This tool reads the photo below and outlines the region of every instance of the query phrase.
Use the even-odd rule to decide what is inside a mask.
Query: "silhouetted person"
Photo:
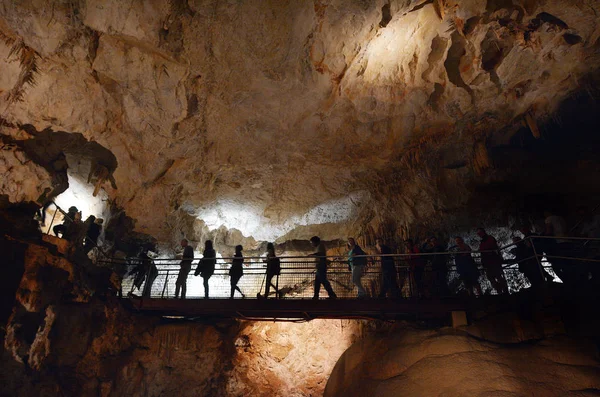
[[[55,236],[63,238],[68,240],[69,239],[74,221],[78,212],[77,207],[71,206],[65,216],[62,224],[54,226],[53,229]]]
[[[277,295],[279,295],[279,291],[277,285],[274,285],[272,282],[273,277],[278,276],[281,271],[281,264],[275,253],[274,243],[267,243],[267,256],[265,260],[267,266],[266,273],[265,298],[268,298],[270,292],[270,288],[273,287],[275,290]]]
[[[473,295],[474,291],[479,295],[483,295],[481,287],[479,283],[479,272],[471,253],[472,250],[470,246],[466,244],[462,238],[457,236],[455,238],[456,248],[458,252],[455,255],[455,264],[460,278],[464,284],[469,296]]]
[[[101,232],[101,227],[96,221],[96,216],[90,215],[84,224],[84,229],[87,231],[84,237],[84,241],[83,243],[84,247],[84,251],[87,255],[95,246],[96,248],[98,240]]]
[[[432,236],[428,240],[426,244],[422,247],[421,251],[424,253],[436,254],[434,255],[430,255],[426,257],[430,262],[432,270],[432,294],[438,296],[445,296],[449,295],[449,291],[447,283],[447,276],[448,272],[447,263],[447,258],[444,247],[440,245],[436,237]]]
[[[192,261],[194,256],[193,248],[188,245],[188,240],[184,238],[181,242],[181,246],[183,249],[182,260],[180,264],[180,270],[176,281],[175,298],[178,298],[181,289],[181,299],[185,299],[186,295],[187,285],[187,278],[191,269],[192,265]]]
[[[401,292],[397,282],[397,272],[394,259],[393,257],[384,255],[391,255],[392,251],[388,246],[384,244],[382,238],[376,238],[376,246],[377,252],[381,255],[380,260],[382,275],[382,280],[380,292],[378,298],[385,298],[388,293],[391,298],[400,298]]]
[[[424,294],[424,286],[423,277],[426,265],[424,260],[422,256],[419,256],[420,252],[418,247],[412,239],[405,240],[406,253],[410,255],[406,258],[410,268],[411,278],[411,287],[413,296],[417,297]]]
[[[352,280],[353,284],[357,287],[358,291],[358,299],[367,298],[367,294],[362,284],[362,280],[361,280],[367,264],[367,260],[364,256],[366,254],[359,245],[357,245],[354,238],[349,238],[348,241],[347,246],[349,250],[348,253],[348,261],[349,267],[352,273]]]
[[[146,281],[143,291],[142,296],[146,298],[151,298],[151,292],[152,286],[154,282],[158,275],[158,270],[154,262],[148,255],[147,250],[143,250],[142,255],[140,256],[143,261],[144,269],[145,269]]]
[[[234,256],[229,273],[230,276],[231,290],[230,298],[233,299],[236,289],[242,296],[242,298],[245,298],[245,295],[237,285],[239,281],[243,275],[243,266],[244,260],[242,252],[243,250],[243,246],[238,244],[235,248],[235,252]]]
[[[210,277],[214,274],[216,263],[216,253],[213,247],[213,244],[211,240],[205,240],[205,247],[203,253],[203,257],[198,264],[197,268],[195,272],[195,276],[201,275],[203,279],[204,290],[206,299],[210,298],[209,297],[209,281]]]
[[[477,233],[481,240],[479,248],[481,252],[481,263],[492,286],[496,290],[498,294],[508,293],[508,288],[502,267],[503,259],[499,251],[499,247],[495,238],[487,234],[484,228],[478,228]]]
[[[326,257],[326,249],[320,238],[317,236],[313,236],[310,240],[312,246],[316,248],[316,252],[312,254],[315,258],[316,273],[314,283],[314,292],[313,299],[318,300],[321,287],[322,284],[327,292],[330,299],[335,299],[337,297],[331,286],[331,285],[327,278],[327,267],[328,261]]]
[[[515,246],[511,251],[515,257],[515,260],[518,264],[519,271],[524,274],[529,281],[532,287],[538,287],[544,284],[544,281],[552,277],[544,271],[546,270],[541,269],[535,257],[533,249],[529,243],[531,241],[524,241],[519,237],[514,236],[512,240]]]

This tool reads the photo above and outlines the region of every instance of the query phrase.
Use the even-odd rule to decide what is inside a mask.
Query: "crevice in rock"
[[[196,94],[192,94],[188,97],[187,104],[187,116],[189,117],[194,115],[197,114],[199,108],[199,104],[198,97]]]
[[[482,19],[483,18],[479,16],[475,16],[470,18],[466,21],[465,26],[463,31],[465,36],[467,36],[473,32],[476,27]]]
[[[539,19],[543,22],[548,23],[557,27],[561,29],[567,29],[569,28],[567,24],[563,21],[557,17],[553,15],[546,12],[542,12],[535,17]]]
[[[545,22],[557,29],[561,30],[565,30],[569,28],[565,22],[558,18],[553,15],[546,12],[538,13],[535,18],[530,21],[527,30],[531,32],[538,30]]]
[[[489,15],[490,14],[502,9],[510,9],[514,7],[512,0],[488,0],[486,6],[486,11]]]
[[[414,7],[410,10],[407,12],[409,13],[417,11],[421,9],[430,4],[433,4],[434,2],[434,0],[428,0]]]
[[[391,20],[392,19],[391,8],[390,4],[388,3],[383,6],[381,10],[382,14],[382,18],[379,24],[379,26],[383,28],[386,27]]]
[[[490,29],[487,34],[485,39],[481,43],[481,50],[482,56],[481,61],[482,65],[482,69],[488,72],[492,81],[500,91],[501,87],[501,83],[496,71],[496,70],[503,60],[505,56],[504,43],[497,40],[491,29]]]
[[[466,53],[466,40],[456,31],[452,33],[451,38],[452,43],[448,52],[448,54],[444,64],[448,77],[449,81],[456,86],[465,89],[471,96],[472,101],[474,101],[473,90],[463,80],[460,70],[460,63],[461,59]]]
[[[427,102],[427,103],[433,110],[438,111],[439,109],[439,102],[444,92],[444,86],[438,83],[434,83],[434,91],[430,96]]]
[[[94,30],[90,29],[89,28],[90,34],[89,33],[88,52],[88,58],[90,65],[94,65],[93,64],[96,58],[98,47],[99,49],[99,42],[100,36],[98,32]]]
[[[429,80],[429,76],[435,67],[442,59],[446,51],[448,39],[440,37],[439,34],[435,36],[431,43],[431,50],[428,56],[427,63],[428,61],[428,67],[422,74],[422,78],[425,80]]]
[[[571,45],[575,45],[580,43],[582,42],[582,38],[578,35],[570,33],[565,33],[563,36],[563,38],[567,44]]]

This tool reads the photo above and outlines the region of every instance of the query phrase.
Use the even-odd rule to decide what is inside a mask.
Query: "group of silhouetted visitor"
[[[375,239],[375,255],[368,255],[351,236],[347,241],[347,254],[344,258],[328,256],[325,244],[317,235],[309,239],[314,251],[310,256],[314,258],[313,299],[319,300],[321,287],[325,289],[330,300],[338,297],[328,277],[328,269],[333,262],[347,264],[347,278],[355,289],[357,298],[363,299],[369,296],[381,298],[401,298],[405,295],[413,297],[441,297],[453,294],[453,280],[459,279],[465,291],[470,296],[483,296],[482,284],[486,278],[496,294],[507,294],[509,289],[504,267],[514,265],[534,289],[538,288],[553,280],[555,273],[565,285],[574,286],[585,284],[591,279],[595,285],[600,282],[600,271],[579,258],[572,241],[566,237],[570,233],[581,238],[590,238],[584,244],[598,251],[598,242],[592,239],[600,238],[600,215],[588,219],[580,209],[580,220],[569,232],[565,219],[550,212],[544,213],[544,227],[540,234],[533,233],[528,223],[522,223],[517,228],[523,237],[512,235],[512,246],[509,252],[515,259],[504,259],[495,236],[489,235],[483,227],[475,230],[480,240],[476,253],[460,235],[453,238],[454,244],[449,248],[433,235],[418,244],[410,238],[404,240],[404,250],[400,253],[394,252],[381,237]],[[92,215],[82,222],[82,213],[73,205],[64,215],[62,223],[51,228],[55,235],[71,241],[86,254],[96,246],[102,230],[102,219],[97,219]],[[279,276],[282,271],[282,263],[276,254],[274,243],[267,243],[263,263],[266,268],[257,298],[267,299],[273,294],[280,299],[284,295],[279,285]],[[132,289],[144,287],[142,296],[150,297],[152,284],[159,274],[157,268],[145,251],[140,254],[136,267],[129,273],[134,278]],[[206,240],[202,257],[195,267],[194,276],[203,277],[204,297],[209,298],[209,280],[214,274],[217,261],[217,255],[211,240]],[[187,239],[183,239],[180,267],[175,286],[175,298],[186,298],[188,278],[193,266],[194,252]],[[244,274],[243,246],[237,245],[230,264],[229,273],[231,298],[238,292],[243,299],[246,295],[238,285]],[[363,284],[363,278],[374,265],[379,269],[379,291],[367,290]],[[409,290],[408,294],[402,294],[407,285]],[[544,256],[547,260],[544,267],[541,260]],[[474,254],[478,254],[480,260],[479,265]],[[453,271],[458,277],[448,277]]]
[[[552,258],[551,267],[565,284],[588,277],[588,269],[561,258],[567,246],[565,222],[563,218],[547,213],[545,220],[544,239],[537,239],[528,226],[522,225],[518,228],[525,238],[513,236],[511,253],[515,259],[504,259],[496,238],[481,228],[476,229],[479,245],[476,252],[459,235],[454,238],[454,244],[448,249],[434,236],[429,237],[420,245],[409,239],[404,240],[404,252],[398,255],[380,237],[375,240],[376,255],[369,255],[359,246],[354,238],[347,238],[347,257],[331,260],[321,239],[317,236],[311,237],[310,242],[315,252],[309,255],[314,257],[315,274],[312,299],[319,299],[322,286],[330,299],[336,299],[337,295],[328,278],[328,268],[331,262],[346,262],[352,283],[360,300],[372,295],[381,298],[401,298],[406,284],[410,289],[410,297],[443,297],[453,294],[449,273],[454,271],[469,296],[483,296],[482,282],[486,278],[496,294],[507,294],[509,289],[504,266],[518,264],[518,270],[535,289],[554,278],[540,261],[543,255]],[[273,291],[278,298],[282,296],[276,277],[281,273],[282,266],[273,244],[268,243],[265,261],[264,294],[259,293],[258,298],[268,298]],[[209,296],[209,278],[215,273],[216,253],[210,240],[205,243],[205,250],[194,274],[204,277],[205,298]],[[185,283],[192,266],[193,252],[187,241],[183,240],[184,253],[179,276],[177,282],[176,297],[185,297]],[[236,291],[245,296],[237,285],[243,274],[243,263],[242,246],[237,246],[230,270],[231,288],[230,298]],[[362,281],[368,267],[379,266],[379,291],[369,294]],[[588,232],[596,232],[597,226],[586,225]],[[473,252],[479,254],[480,266],[476,261]]]
[[[89,215],[85,221],[82,221],[82,213],[76,206],[71,206],[66,213],[53,202],[48,202],[57,206],[57,210],[63,213],[63,223],[51,227],[54,235],[73,242],[77,248],[81,248],[85,254],[88,254],[92,249],[98,245],[98,240],[102,231],[103,219],[97,218],[93,215]],[[45,211],[48,207],[42,208],[44,215],[42,219],[42,224],[44,224]]]

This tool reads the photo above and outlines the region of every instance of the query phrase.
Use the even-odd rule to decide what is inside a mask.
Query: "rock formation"
[[[223,225],[259,240],[293,237],[305,238],[319,230],[328,240],[391,220],[404,227],[425,221],[430,215],[463,206],[473,194],[466,185],[494,168],[489,151],[526,125],[537,138],[564,99],[593,85],[600,60],[598,56],[598,2],[542,1],[382,1],[246,2],[233,4],[211,1],[116,2],[101,0],[4,2],[0,7],[0,79],[2,135],[11,139],[31,138],[44,129],[77,133],[111,151],[117,159],[107,170],[116,183],[100,182],[101,187],[136,221],[136,229],[165,241],[187,234],[185,218],[190,217],[211,230]],[[47,188],[47,176],[15,151],[1,155],[18,181],[2,188],[12,201],[33,200]]]
[[[563,336],[551,338],[539,342],[500,344],[472,338],[466,333],[445,330],[426,331],[408,327],[389,334],[368,337],[351,347],[341,358],[334,369],[325,391],[325,396],[390,396],[395,395],[422,396],[525,395],[564,396],[594,395],[600,387],[600,367],[598,363],[596,346],[590,341],[584,342]]]
[[[195,246],[210,237],[224,257],[240,242],[248,253],[263,254],[266,241],[276,241],[278,252],[305,255],[310,249],[306,240],[318,233],[338,255],[347,235],[356,235],[367,249],[377,234],[395,245],[407,236],[467,234],[476,225],[495,227],[508,239],[511,226],[523,219],[534,220],[546,206],[595,206],[600,195],[597,130],[600,33],[600,0],[380,0],[248,1],[188,0],[124,1],[102,0],[8,0],[0,2],[0,265],[0,318],[2,333],[0,395],[34,395],[332,395],[591,395],[599,390],[600,371],[592,342],[599,332],[582,335],[567,329],[564,308],[552,327],[539,318],[527,324],[510,312],[489,327],[484,316],[460,331],[424,323],[388,325],[359,321],[313,321],[305,324],[148,317],[129,311],[115,295],[122,273],[95,264],[66,241],[43,235],[35,213],[51,201],[103,218],[102,249],[120,257],[137,254],[141,246],[152,247],[171,258],[180,239],[187,236]],[[47,211],[55,225],[64,218],[53,206]],[[512,311],[522,310],[517,299]]]

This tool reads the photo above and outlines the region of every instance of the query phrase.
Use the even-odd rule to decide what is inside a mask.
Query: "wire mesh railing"
[[[579,280],[594,278],[597,282],[600,277],[594,271],[600,267],[589,268],[599,263],[598,239],[563,238],[572,243],[550,249],[547,243],[556,239],[536,236],[530,236],[520,242],[503,247],[496,251],[480,251],[466,252],[452,251],[432,253],[379,255],[364,255],[367,264],[362,272],[361,283],[369,297],[412,298],[428,298],[460,295],[497,294],[502,291],[496,290],[490,281],[489,269],[481,264],[481,253],[496,252],[503,254],[502,276],[510,294],[532,286],[531,275],[523,270],[524,264],[537,267],[543,278],[557,282],[572,281],[571,275],[574,271],[564,271],[566,261],[569,269],[577,269],[576,273],[580,273]],[[122,293],[126,295],[134,292],[152,298],[174,298],[181,260],[128,258],[121,260],[102,260],[104,265],[120,268],[121,274],[132,274],[123,278]],[[314,297],[314,287],[316,271],[315,257],[280,257],[281,272],[273,277],[269,298],[284,299],[309,299]],[[243,275],[236,284],[247,299],[264,297],[267,283],[267,269],[263,257],[244,258]],[[327,278],[339,299],[357,298],[357,291],[347,259],[339,256],[327,256]],[[208,280],[209,297],[222,299],[231,297],[231,279],[229,275],[232,258],[217,258],[214,273]],[[193,274],[202,258],[194,258],[192,268],[186,280],[187,289],[186,298],[205,298],[204,279]],[[456,259],[458,254],[472,254],[477,274],[475,281],[468,282],[456,266]],[[511,250],[526,242],[530,242],[532,254],[527,257],[515,258]],[[395,275],[382,270],[382,261],[384,257],[394,264]],[[394,287],[382,292],[382,287],[386,279],[389,285],[391,276]],[[327,298],[328,294],[320,287],[320,298]],[[439,257],[443,257],[444,267],[439,268]],[[234,298],[242,298],[241,294],[235,291]],[[420,259],[420,265],[415,265],[415,257]],[[437,268],[434,262],[435,257],[438,261]],[[154,266],[156,271],[149,272]]]

